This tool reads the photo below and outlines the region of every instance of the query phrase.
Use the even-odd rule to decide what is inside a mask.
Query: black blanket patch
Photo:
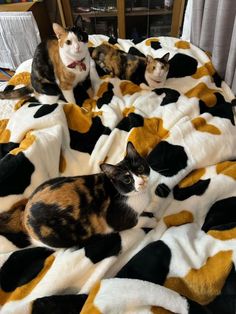
[[[155,190],[155,194],[160,197],[163,198],[169,197],[168,196],[170,192],[170,189],[169,188],[166,184],[162,183],[160,184],[158,184]]]
[[[210,230],[220,230],[219,227],[220,226],[224,225],[224,230],[228,230],[232,228],[232,223],[236,223],[236,197],[231,197],[219,200],[212,205],[207,214],[203,225],[201,229],[207,232]]]
[[[147,160],[151,168],[159,173],[164,176],[169,177],[176,175],[179,171],[184,169],[187,165],[188,158],[186,153],[183,147],[179,145],[175,145],[171,144],[166,141],[162,141],[151,151],[152,152],[148,155]]]
[[[32,307],[32,314],[75,314],[80,313],[85,302],[87,298],[87,294],[82,294],[78,295],[58,295],[40,298],[37,299],[33,302]]]
[[[109,128],[104,126],[102,123],[101,119],[98,117],[94,117],[92,120],[92,124],[88,132],[84,133],[80,133],[76,131],[69,129],[70,137],[70,147],[75,150],[91,154],[94,148],[96,143],[101,135],[109,133]]]
[[[1,235],[5,237],[16,246],[19,248],[23,248],[29,246],[31,244],[28,237],[29,236],[22,232],[13,233],[3,232],[0,231],[0,235]]]
[[[170,66],[169,71],[167,77],[168,78],[179,78],[187,76],[190,76],[196,73],[198,63],[196,59],[185,54],[180,53],[176,53],[169,61]]]
[[[194,195],[200,196],[200,195],[204,194],[207,189],[209,185],[211,180],[209,179],[205,180],[200,180],[194,184],[188,187],[182,188],[180,188],[177,184],[174,188],[173,191],[174,199],[181,201],[185,200]]]
[[[21,152],[16,155],[7,154],[4,158],[0,160],[0,195],[1,197],[13,194],[22,194],[26,188],[30,185],[31,180],[31,176],[35,169],[35,168],[31,161]]]
[[[137,127],[143,127],[144,125],[144,119],[141,115],[134,113],[130,113],[127,117],[123,118],[116,127],[121,130],[123,130],[129,132],[132,128]]]
[[[58,107],[58,104],[56,103],[52,104],[45,104],[40,107],[36,112],[34,115],[34,118],[40,118],[51,113],[52,112]]]
[[[136,279],[148,281],[156,284],[163,285],[167,275],[169,271],[169,266],[171,258],[171,252],[168,246],[164,242],[159,240],[149,244],[136,254],[118,273],[115,277],[122,278]]]
[[[159,88],[152,90],[158,95],[163,95],[161,94],[165,93],[165,96],[162,101],[160,105],[160,106],[164,106],[170,104],[170,103],[174,103],[178,101],[180,94],[179,92],[173,89],[167,88]]]
[[[0,284],[2,289],[6,292],[13,292],[16,288],[21,286],[27,283],[37,276],[44,266],[44,261],[45,263],[46,258],[55,251],[47,249],[46,248],[36,247],[37,248],[32,248],[20,250],[12,253],[7,260],[3,265],[0,271]]]
[[[107,105],[110,103],[114,95],[113,88],[113,86],[110,82],[108,85],[108,90],[105,92],[103,94],[97,101],[97,106],[99,109],[104,105],[106,104]]]
[[[1,159],[12,150],[18,147],[19,147],[19,143],[9,142],[7,143],[0,143],[0,159]]]
[[[212,107],[208,107],[201,99],[199,102],[200,112],[201,114],[207,112],[211,114],[213,116],[229,119],[234,126],[235,124],[234,119],[233,108],[232,104],[228,102],[226,102],[224,98],[220,93],[216,92],[217,93],[214,93],[217,99],[216,105]]]

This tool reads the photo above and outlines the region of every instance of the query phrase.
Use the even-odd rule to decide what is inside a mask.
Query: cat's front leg
[[[76,104],[75,98],[74,96],[73,89],[69,90],[63,90],[62,88],[61,92],[62,91],[64,97],[68,103],[71,103]]]

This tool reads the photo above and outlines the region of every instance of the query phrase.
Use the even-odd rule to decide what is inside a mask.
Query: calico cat
[[[146,160],[139,155],[131,142],[128,142],[126,150],[126,155],[124,159],[115,165],[103,163],[100,166],[102,173],[82,176],[66,177],[58,177],[45,182],[36,189],[29,199],[25,209],[23,222],[33,244],[40,245],[44,245],[55,248],[64,248],[78,245],[82,247],[86,240],[97,234],[106,234],[115,231],[121,231],[135,226],[138,221],[138,217],[144,210],[149,202],[149,191],[147,187],[150,170]]]
[[[37,47],[33,58],[31,76],[31,85],[14,90],[7,90],[0,93],[0,99],[15,99],[35,92],[36,96],[41,103],[46,104],[56,103],[61,95],[62,94],[67,102],[75,103],[73,88],[79,83],[84,81],[89,74],[90,56],[88,49],[88,34],[82,30],[81,22],[78,21],[78,25],[65,29],[57,23],[53,23],[53,29],[57,38],[49,39],[45,42],[40,43]]]
[[[167,75],[169,70],[169,64],[168,62],[170,53],[166,53],[162,58],[154,58],[149,55],[147,57],[143,57],[131,54],[125,52],[115,48],[111,45],[107,44],[102,44],[92,49],[91,56],[99,67],[103,69],[107,73],[114,77],[114,76],[118,77],[123,80],[129,80],[133,82],[138,85],[142,83],[146,84],[152,88],[158,88],[163,86],[166,80]]]
[[[147,65],[146,67],[144,76],[148,86],[152,88],[160,88],[164,86],[168,74],[169,68],[169,53],[166,53],[163,57],[159,58],[153,58],[152,56],[148,55],[147,56]]]

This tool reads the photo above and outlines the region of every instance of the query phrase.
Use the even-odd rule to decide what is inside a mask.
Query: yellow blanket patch
[[[4,120],[0,120],[0,144],[7,143],[8,143],[10,138],[11,132],[6,128],[9,120],[7,119],[2,119]]]
[[[216,165],[216,170],[217,174],[223,174],[232,178],[235,180],[236,180],[236,162],[232,161],[226,161],[221,163],[220,163]]]
[[[184,210],[178,213],[169,215],[164,217],[163,219],[165,224],[166,224],[167,228],[174,226],[179,226],[184,224],[191,223],[194,221],[194,218],[192,213],[186,210]]]
[[[166,279],[164,286],[177,292],[203,305],[207,304],[213,300],[217,295],[219,295],[230,272],[232,268],[232,249],[227,251],[221,251],[215,255],[208,258],[206,262],[201,268],[197,269],[191,269],[186,276],[182,278],[178,277],[170,277]]]
[[[145,118],[144,121],[144,126],[135,128],[132,130],[129,136],[128,140],[132,142],[140,155],[145,156],[163,139],[168,137],[169,135],[169,131],[163,127],[163,120],[160,118]]]
[[[201,132],[205,132],[210,133],[216,135],[220,135],[221,133],[221,131],[215,126],[211,124],[208,124],[206,120],[205,119],[201,117],[194,118],[196,119],[191,120],[191,122],[196,130]]]
[[[216,104],[217,100],[216,96],[213,94],[219,90],[215,89],[211,89],[205,84],[201,82],[184,94],[189,98],[196,97],[202,100],[208,107],[212,107]]]

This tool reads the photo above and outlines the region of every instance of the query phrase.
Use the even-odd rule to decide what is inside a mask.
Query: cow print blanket
[[[85,92],[79,91],[77,105],[60,102],[52,105],[42,104],[28,100],[13,101],[1,100],[0,108],[0,312],[18,314],[81,313],[85,314],[98,313],[110,314],[119,313],[221,313],[234,314],[236,310],[236,161],[236,133],[233,94],[225,82],[220,79],[208,55],[190,43],[171,37],[150,38],[136,45],[130,40],[116,40],[100,35],[91,35],[90,46],[96,46],[106,41],[127,52],[160,57],[170,51],[170,70],[164,88],[147,91],[130,82],[112,78],[102,78],[96,95],[90,99]],[[99,172],[99,165],[103,160],[114,164],[123,158],[127,141],[131,141],[139,152],[146,157],[151,167],[150,188],[152,199],[142,218],[155,217],[157,226],[151,228],[144,222],[129,230],[95,238],[82,249],[77,248],[54,250],[30,245],[26,235],[19,228],[20,215],[16,208],[23,210],[28,197],[39,184],[51,177],[88,174]],[[7,89],[29,82],[30,60],[20,66],[14,77],[10,80]],[[15,232],[5,229],[6,224],[11,224]]]

